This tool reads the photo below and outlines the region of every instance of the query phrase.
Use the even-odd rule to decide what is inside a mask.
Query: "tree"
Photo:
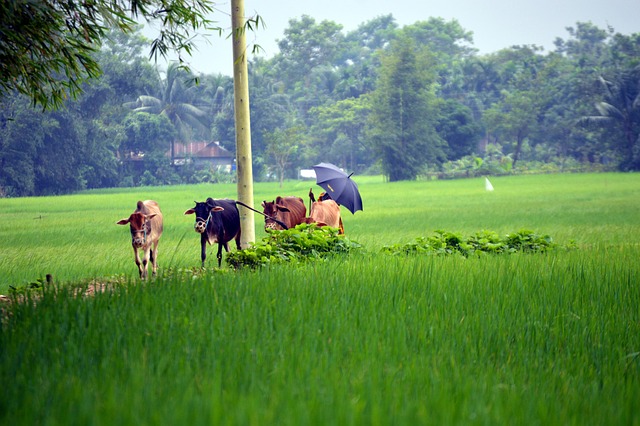
[[[596,68],[609,61],[611,56],[611,52],[607,47],[605,42],[613,33],[612,29],[604,30],[599,28],[590,22],[577,22],[575,27],[567,27],[566,29],[572,38],[565,40],[557,37],[554,41],[556,48],[556,52],[561,53],[573,59],[580,64],[581,67],[587,67]]]
[[[256,58],[249,69],[251,93],[251,110],[252,146],[254,175],[262,178],[267,176],[267,166],[269,162],[266,137],[277,129],[284,129],[290,126],[292,117],[300,119],[301,115],[296,109],[291,99],[291,92],[286,90],[285,84],[279,77],[271,72],[273,63]]]
[[[327,105],[315,108],[310,111],[315,124],[311,127],[311,140],[316,142],[313,150],[315,155],[314,161],[329,161],[352,171],[359,171],[359,165],[369,165],[370,161],[369,149],[364,145],[364,130],[369,112],[369,106],[366,95],[358,98],[349,98]]]
[[[439,66],[445,66],[451,63],[453,59],[467,57],[473,54],[477,50],[471,47],[473,40],[473,34],[463,29],[456,19],[447,22],[442,18],[431,17],[426,21],[419,21],[403,28],[402,33],[411,38],[419,45],[424,45],[428,46],[430,50],[438,59]]]
[[[446,152],[448,160],[456,160],[470,154],[475,151],[478,142],[481,138],[481,127],[479,123],[474,120],[472,112],[469,108],[455,100],[452,99],[442,100],[438,109],[439,114],[436,129],[441,138],[445,140],[447,144]]]
[[[3,108],[0,120],[1,125],[0,140],[0,192],[12,196],[52,195],[84,189],[85,185],[83,177],[86,161],[93,154],[87,150],[87,125],[70,109],[40,112],[29,107],[27,99],[21,95],[3,98],[3,105],[12,107],[10,111]]]
[[[206,18],[214,9],[214,4],[207,0],[177,0],[169,2],[165,0],[99,0],[91,1],[69,0],[15,0],[3,3],[0,7],[0,96],[15,90],[28,96],[33,102],[47,108],[59,108],[69,96],[76,97],[82,90],[82,83],[88,79],[97,77],[101,72],[100,66],[92,54],[100,47],[102,39],[114,26],[126,32],[134,31],[140,19],[160,24],[159,36],[152,43],[150,57],[166,56],[170,51],[178,52],[182,64],[182,53],[190,54],[194,47],[194,33],[199,30],[221,30]]]
[[[144,112],[165,115],[173,124],[177,133],[177,137],[183,142],[189,142],[195,132],[199,132],[200,137],[207,138],[209,133],[208,122],[209,117],[205,109],[191,103],[194,99],[192,95],[194,91],[195,83],[189,74],[176,63],[172,61],[167,70],[166,77],[160,97],[145,95],[139,96],[136,102],[125,104],[137,112]],[[171,164],[174,165],[175,154],[174,150],[175,140],[170,144]]]
[[[317,24],[315,19],[307,15],[303,15],[299,20],[293,19],[289,21],[289,28],[284,30],[285,38],[278,41],[280,52],[277,56],[277,62],[283,66],[277,71],[283,74],[283,81],[292,84],[296,82],[307,83],[313,69],[317,67],[334,65],[339,56],[340,46],[344,39],[342,32],[342,26],[332,21],[323,21]]]
[[[419,47],[410,39],[405,37],[394,41],[389,50],[382,55],[380,72],[376,90],[371,94],[371,104],[372,112],[369,117],[369,138],[377,156],[381,160],[383,171],[390,181],[407,180],[415,179],[423,166],[427,163],[438,163],[444,160],[444,142],[435,132],[435,80],[434,65],[428,51],[423,47]]]
[[[220,74],[215,75],[202,75],[199,84],[193,88],[196,92],[193,99],[207,101],[198,103],[201,109],[206,110],[208,116],[212,118],[210,140],[219,141],[222,146],[231,151],[235,151],[235,134],[233,112],[234,99],[233,82],[233,78]]]
[[[128,154],[149,155],[157,152],[166,156],[166,148],[175,137],[175,130],[167,116],[161,115],[156,115],[143,112],[134,112],[129,115],[123,123],[126,139],[121,146],[124,158]]]
[[[640,170],[640,66],[630,70],[625,70],[616,74],[613,78],[607,79],[601,76],[599,80],[604,91],[603,100],[595,104],[598,114],[584,117],[583,121],[589,123],[595,123],[606,127],[610,134],[614,135],[614,144],[622,156],[623,160],[619,167],[623,170]]]
[[[375,89],[376,71],[379,66],[377,52],[387,47],[390,41],[396,37],[397,31],[397,26],[392,14],[377,17],[360,25],[356,30],[347,33],[344,40],[344,48],[340,49],[337,73],[338,81],[335,94],[339,99],[356,98]]]
[[[523,145],[533,128],[537,123],[537,119],[539,112],[539,107],[536,101],[536,93],[532,91],[519,91],[515,90],[510,92],[505,90],[503,93],[503,98],[501,102],[497,103],[485,112],[485,121],[489,129],[496,134],[500,135],[505,139],[513,143],[513,165],[514,169],[520,157],[522,151]]]
[[[112,187],[121,185],[128,175],[122,171],[121,155],[117,155],[126,137],[122,122],[130,111],[122,105],[125,101],[133,99],[140,93],[155,89],[159,84],[157,72],[141,53],[148,41],[139,34],[125,34],[119,31],[109,32],[100,50],[92,54],[104,72],[100,78],[90,80],[82,85],[83,92],[77,99],[65,101],[64,106],[57,111],[33,109],[27,96],[13,92],[0,97],[0,108],[5,119],[0,135],[0,183],[6,195],[18,196],[67,193],[82,188]],[[42,161],[48,166],[39,169],[38,164]],[[39,178],[38,171],[46,178]]]
[[[264,136],[267,144],[267,153],[272,158],[275,163],[279,179],[280,187],[282,187],[287,167],[290,163],[291,157],[297,153],[300,145],[304,144],[303,140],[304,128],[298,125],[293,125],[284,129],[279,128]]]
[[[120,158],[126,173],[132,184],[142,183],[141,176],[150,175],[144,179],[144,184],[165,184],[172,183],[173,174],[169,168],[167,157],[167,148],[175,138],[176,130],[166,115],[159,115],[142,112],[132,112],[126,118],[123,123],[125,138],[124,142],[120,145]]]

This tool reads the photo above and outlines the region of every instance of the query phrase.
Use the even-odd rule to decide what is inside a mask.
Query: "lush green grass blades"
[[[21,306],[0,336],[3,387],[0,404],[4,424],[151,424],[466,424],[470,423],[549,424],[631,424],[638,421],[640,361],[632,355],[640,348],[638,270],[625,267],[640,254],[636,249],[625,252],[558,252],[544,256],[516,255],[464,259],[460,257],[403,258],[387,257],[382,264],[373,255],[357,254],[349,260],[307,264],[292,268],[283,265],[256,273],[216,274],[188,281],[176,279],[141,285],[127,285],[87,300],[49,294],[35,306]]]
[[[0,330],[0,425],[137,425],[146,424],[233,425],[369,424],[417,425],[483,424],[596,425],[640,425],[640,273],[640,175],[603,175],[524,176],[491,179],[495,190],[487,193],[481,180],[385,183],[378,178],[358,179],[366,209],[354,215],[343,212],[347,239],[335,239],[341,254],[325,256],[324,242],[336,235],[310,228],[275,235],[265,234],[257,220],[259,268],[199,268],[199,238],[184,210],[207,197],[233,197],[234,185],[145,188],[144,193],[102,191],[61,198],[0,200],[0,293],[6,294],[10,285],[33,284],[24,301],[4,307]],[[160,277],[144,282],[138,281],[127,231],[113,223],[131,212],[138,199],[156,198],[164,212],[166,227],[160,245]],[[308,192],[309,182],[288,182],[283,189],[265,184],[256,186],[256,200]],[[405,251],[422,251],[433,245],[448,250],[507,251],[511,254],[452,256],[403,255]],[[83,298],[89,282],[101,291]],[[397,247],[398,256],[382,252],[384,246]],[[291,261],[309,255],[319,260],[312,262]],[[54,275],[53,285],[42,282],[46,273]],[[363,248],[351,251],[353,240]]]

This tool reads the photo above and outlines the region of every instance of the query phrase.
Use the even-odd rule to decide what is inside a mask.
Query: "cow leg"
[[[218,267],[221,267],[222,255],[222,249],[223,245],[224,244],[220,243],[218,245],[217,257],[218,261]],[[226,242],[224,245],[227,251],[228,251],[228,245]]]
[[[157,257],[158,253],[157,250],[158,245],[158,241],[156,241],[153,245],[154,248],[151,250],[150,255],[151,260],[153,268],[152,271],[154,277],[157,273]]]
[[[207,240],[206,233],[202,233],[204,234],[201,234],[201,254],[202,268],[206,267],[205,266],[206,254],[206,248]]]
[[[135,262],[138,268],[140,277],[142,278],[143,276],[143,272],[142,263],[139,255],[138,248],[137,250],[134,246],[133,248],[134,252],[134,256]]]
[[[143,248],[144,252],[144,256],[142,260],[142,266],[141,277],[142,279],[146,279],[148,275],[148,265],[151,253],[151,249],[150,246],[148,246]]]
[[[241,250],[241,231],[240,229],[236,235],[235,240],[237,248],[237,250]]]

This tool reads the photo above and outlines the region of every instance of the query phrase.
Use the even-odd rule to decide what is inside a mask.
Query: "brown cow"
[[[328,226],[339,229],[339,234],[344,234],[344,228],[340,213],[340,207],[334,200],[326,200],[324,201],[317,201],[312,203],[310,218],[312,223],[325,224]]]
[[[339,229],[339,234],[344,234],[344,227],[340,212],[340,206],[325,193],[321,193],[317,202],[311,188],[308,194],[312,203],[310,210],[310,218],[306,218],[306,223],[317,223],[322,226],[328,226]]]
[[[263,213],[265,216],[265,229],[271,229],[280,230],[284,229],[282,225],[273,220],[275,219],[285,224],[287,229],[292,228],[301,223],[303,223],[306,215],[306,208],[301,197],[291,196],[284,197],[278,196],[273,202],[262,201]]]
[[[130,229],[132,240],[132,245],[135,256],[135,262],[138,267],[141,279],[146,279],[148,274],[148,263],[150,259],[153,266],[153,275],[156,275],[157,269],[157,249],[159,241],[163,231],[163,217],[157,202],[150,200],[138,201],[136,210],[126,219],[122,219],[115,224],[122,225],[130,224]],[[141,248],[144,252],[144,256],[141,262],[138,251]]]

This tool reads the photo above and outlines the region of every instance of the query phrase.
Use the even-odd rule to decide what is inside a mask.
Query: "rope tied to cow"
[[[196,227],[199,222],[204,222],[205,226],[204,224],[205,231],[207,229],[208,225],[209,222],[212,216],[212,210],[209,210],[209,213],[206,220],[202,219],[204,218],[198,217],[196,215],[196,224],[193,226]]]
[[[146,218],[145,217],[145,221],[144,221],[142,226],[143,240],[143,245],[147,245],[147,237],[150,232],[151,234],[151,224],[150,219]],[[132,228],[131,233],[134,238],[135,238],[135,234],[141,231],[134,231]]]
[[[266,218],[272,220],[282,226],[285,230],[289,229],[287,225],[281,221],[264,213],[253,208],[239,201],[235,201],[235,203],[240,205],[262,215]]]

